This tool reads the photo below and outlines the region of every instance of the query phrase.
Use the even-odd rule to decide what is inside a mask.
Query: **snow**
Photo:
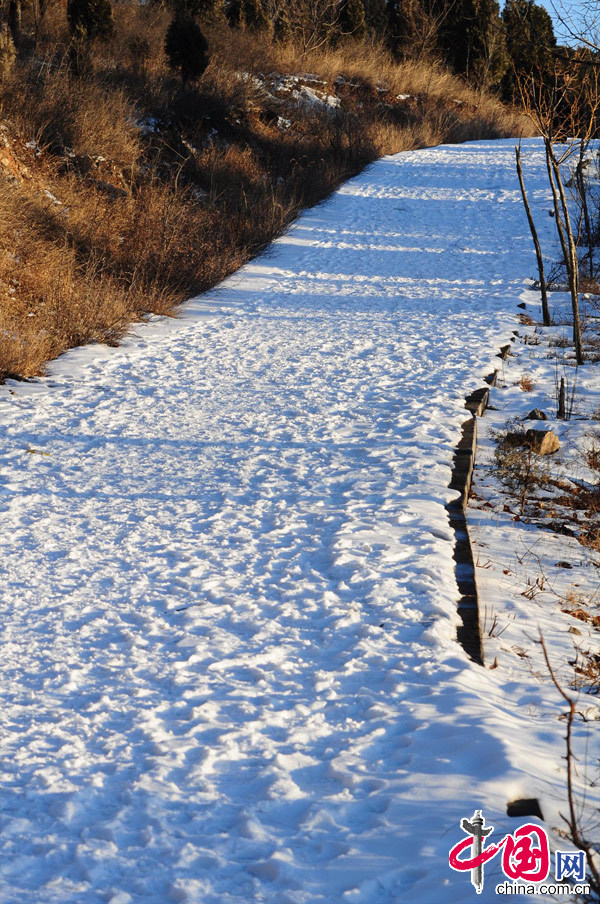
[[[290,97],[303,107],[316,109],[329,113],[340,106],[340,99],[334,95],[330,95],[325,91],[309,86],[314,85],[325,86],[326,84],[323,80],[312,74],[292,75],[281,75],[277,73],[272,73],[267,76],[258,76],[242,71],[237,73],[238,78],[255,89],[263,97],[276,102],[283,98]],[[288,121],[279,116],[279,125]]]
[[[325,86],[325,82],[312,74],[282,76],[275,73],[270,76],[270,85],[276,96],[280,97],[289,95],[299,104],[308,108],[312,107],[325,112],[331,112],[340,106],[340,99],[334,95],[330,95],[325,91],[310,87],[310,84]]]
[[[583,721],[579,719],[575,727],[581,738],[581,748],[584,752],[586,740],[593,744],[593,723],[600,719],[600,700],[585,693],[585,682],[573,669],[573,663],[581,664],[580,655],[598,649],[597,630],[592,623],[568,614],[580,605],[593,617],[598,611],[598,552],[592,545],[580,543],[575,537],[599,519],[583,511],[575,512],[564,507],[565,487],[597,486],[597,476],[585,466],[585,451],[598,441],[598,427],[594,415],[600,404],[600,374],[597,365],[574,368],[568,295],[556,292],[549,297],[553,326],[546,328],[534,324],[519,326],[519,335],[490,396],[491,408],[479,423],[478,455],[469,517],[474,551],[479,563],[476,581],[485,603],[484,622],[490,630],[494,616],[498,625],[484,641],[488,662],[496,658],[507,674],[545,670],[537,641],[541,632],[552,653],[552,665],[563,687],[571,692]],[[533,489],[523,517],[515,496],[499,481],[493,455],[495,434],[507,429],[507,421],[510,429],[527,428],[550,429],[560,438],[560,452],[541,460],[539,465],[550,478],[561,483],[560,488],[552,484]],[[556,381],[564,373],[570,387],[575,383],[572,417],[558,421]],[[521,296],[527,311],[539,322],[539,293],[525,290]],[[582,303],[585,337],[598,332],[589,305]],[[525,420],[534,407],[545,411],[548,421]],[[574,532],[574,537],[545,528],[555,524]],[[519,383],[523,373],[529,377],[525,392]],[[594,775],[580,773],[583,787]],[[580,684],[580,694],[571,689]],[[544,719],[540,711],[534,717]],[[587,806],[594,807],[593,797]]]
[[[44,194],[54,205],[58,206],[62,206],[62,202],[58,199],[56,197],[53,193],[46,189],[44,189]]]
[[[340,107],[340,98],[311,88],[307,85],[300,85],[297,89],[293,90],[292,94],[297,100],[310,106],[321,108],[336,108]]]
[[[535,266],[514,172],[512,141],[435,148],[384,158],[299,219],[266,253],[211,292],[190,302],[176,319],[153,318],[136,328],[119,349],[91,346],[68,353],[37,383],[8,383],[1,401],[0,484],[3,652],[3,903],[155,902],[317,904],[370,904],[463,902],[473,891],[468,878],[448,868],[448,849],[462,837],[458,821],[480,807],[498,838],[521,823],[505,816],[508,800],[538,795],[549,826],[558,825],[564,794],[560,709],[553,687],[525,672],[478,667],[458,647],[453,541],[446,510],[452,458],[465,415],[464,398],[497,364],[496,350],[517,326],[516,306]],[[551,225],[540,144],[527,141],[527,178],[533,203]],[[488,863],[482,901],[492,901],[501,866]]]
[[[41,155],[42,151],[36,140],[31,140],[26,142],[25,143],[25,147],[30,150],[34,152],[35,156]]]

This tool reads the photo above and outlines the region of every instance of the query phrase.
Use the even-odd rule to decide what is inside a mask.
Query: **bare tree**
[[[554,208],[554,217],[568,279],[573,319],[573,338],[577,363],[584,364],[579,305],[579,280],[578,235],[573,225],[563,174],[563,166],[578,153],[581,158],[594,132],[600,101],[597,74],[594,67],[582,66],[578,68],[580,57],[574,54],[568,71],[556,61],[552,83],[533,73],[519,78],[518,84],[523,105],[536,127],[544,142],[549,183],[552,193]],[[575,82],[571,74],[574,67],[579,73]]]
[[[540,635],[540,641],[546,665],[553,683],[557,690],[568,706],[565,741],[566,745],[567,791],[568,815],[562,817],[566,822],[570,839],[578,849],[585,852],[590,875],[588,879],[595,900],[600,900],[600,873],[595,857],[597,850],[595,846],[586,835],[582,825],[581,811],[577,808],[574,779],[575,767],[575,757],[572,743],[573,725],[575,720],[576,710],[575,701],[563,688],[559,682],[551,665],[544,639]]]
[[[392,24],[392,38],[398,49],[418,61],[440,55],[439,38],[445,24],[458,6],[459,0],[411,0],[404,0],[397,4],[395,20]]]
[[[529,203],[524,180],[521,161],[521,145],[519,141],[519,145],[515,148],[517,172],[523,201],[535,249],[539,276],[542,304],[543,322],[545,326],[551,325],[552,321],[550,315],[543,259],[540,243]]]
[[[290,22],[293,35],[299,43],[304,55],[333,41],[334,37],[340,31],[340,14],[341,8],[337,0],[289,0],[286,4],[286,11]]]
[[[577,15],[573,13],[573,4],[567,6],[560,0],[550,0],[550,5],[554,14],[555,19],[560,25],[566,37],[575,41],[577,45],[585,47],[595,52],[600,52],[600,3],[596,0],[584,0],[576,5]]]
[[[588,149],[586,142],[582,139],[580,142],[579,157],[575,170],[573,181],[576,190],[581,212],[580,217],[580,229],[582,221],[584,228],[587,245],[588,273],[591,279],[594,275],[594,253],[592,219],[589,207],[587,185],[585,171],[589,162],[585,155]]]

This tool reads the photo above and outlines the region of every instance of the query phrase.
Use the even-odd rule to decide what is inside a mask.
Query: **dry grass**
[[[523,374],[518,382],[520,389],[524,392],[532,392],[534,388],[534,384],[532,379],[527,375]]]
[[[594,432],[588,434],[591,440],[584,452],[584,458],[589,469],[595,473],[598,480],[600,481],[600,447],[597,441],[597,434]]]
[[[0,357],[4,373],[28,377],[39,373],[47,360],[61,353],[65,348],[93,341],[116,342],[128,324],[145,306],[145,299],[132,280],[128,286],[104,270],[100,259],[91,254],[80,260],[76,248],[66,242],[61,215],[56,206],[48,197],[43,201],[31,189],[5,184],[0,185],[0,284],[3,290],[0,296]]]
[[[579,645],[576,650],[576,657],[571,662],[575,672],[575,679],[573,686],[595,695],[600,694],[600,655],[589,647],[584,648]],[[598,630],[600,626],[600,615],[594,615],[590,610],[593,601],[571,588],[565,596],[562,611],[579,621]],[[598,610],[597,602],[592,605]],[[597,649],[597,644],[593,642],[592,646]]]
[[[216,19],[204,24],[212,53],[211,64],[196,89],[183,90],[165,67],[162,49],[168,14],[158,5],[145,8],[116,4],[115,39],[94,51],[86,74],[75,79],[68,64],[64,12],[52,5],[42,28],[35,53],[4,82],[2,106],[4,149],[0,148],[0,374],[29,376],[43,372],[45,362],[72,346],[92,341],[116,342],[131,322],[147,312],[167,313],[189,295],[215,284],[257,253],[292,220],[301,208],[316,202],[378,155],[450,141],[518,134],[525,122],[492,98],[473,91],[435,64],[413,63],[394,65],[383,49],[367,44],[302,54],[297,47],[276,45],[230,29]],[[302,104],[282,77],[309,72],[319,81],[309,83],[325,96],[336,95],[340,106]]]
[[[495,443],[494,456],[497,476],[507,490],[519,504],[519,513],[521,517],[525,515],[526,506],[536,490],[547,486],[550,480],[550,464],[547,456],[542,458],[534,453],[521,422],[514,420],[506,422],[506,429],[492,432]]]

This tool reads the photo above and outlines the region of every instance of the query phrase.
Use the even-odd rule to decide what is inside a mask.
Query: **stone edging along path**
[[[447,504],[450,524],[455,533],[456,541],[454,552],[456,567],[456,577],[460,596],[457,609],[463,623],[457,628],[457,639],[471,659],[480,665],[484,665],[484,661],[480,625],[478,596],[473,555],[468,529],[466,513],[475,460],[477,435],[477,418],[481,416],[488,407],[490,388],[495,385],[498,371],[494,370],[485,380],[488,386],[476,390],[467,397],[464,405],[471,413],[471,417],[462,424],[462,435],[455,453],[450,488],[458,490],[460,494],[459,498]],[[504,361],[510,353],[511,345],[507,343],[497,355]]]

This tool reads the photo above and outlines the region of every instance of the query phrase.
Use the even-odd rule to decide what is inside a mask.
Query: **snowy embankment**
[[[465,902],[474,892],[467,876],[448,870],[448,849],[462,837],[457,822],[480,806],[499,837],[516,826],[506,815],[506,801],[548,788],[549,823],[561,805],[560,726],[536,725],[527,713],[538,687],[472,664],[455,641],[457,591],[446,505],[453,452],[465,416],[464,397],[497,363],[494,354],[516,325],[517,303],[534,263],[508,141],[438,148],[382,159],[300,220],[261,257],[209,294],[190,303],[177,321],[157,320],[139,327],[120,349],[86,348],[68,354],[37,384],[10,384],[3,393],[1,416],[3,617],[3,903],[189,902],[199,903]],[[541,152],[529,141],[529,190],[537,206],[546,200]],[[501,866],[492,860],[481,900],[492,901]]]

